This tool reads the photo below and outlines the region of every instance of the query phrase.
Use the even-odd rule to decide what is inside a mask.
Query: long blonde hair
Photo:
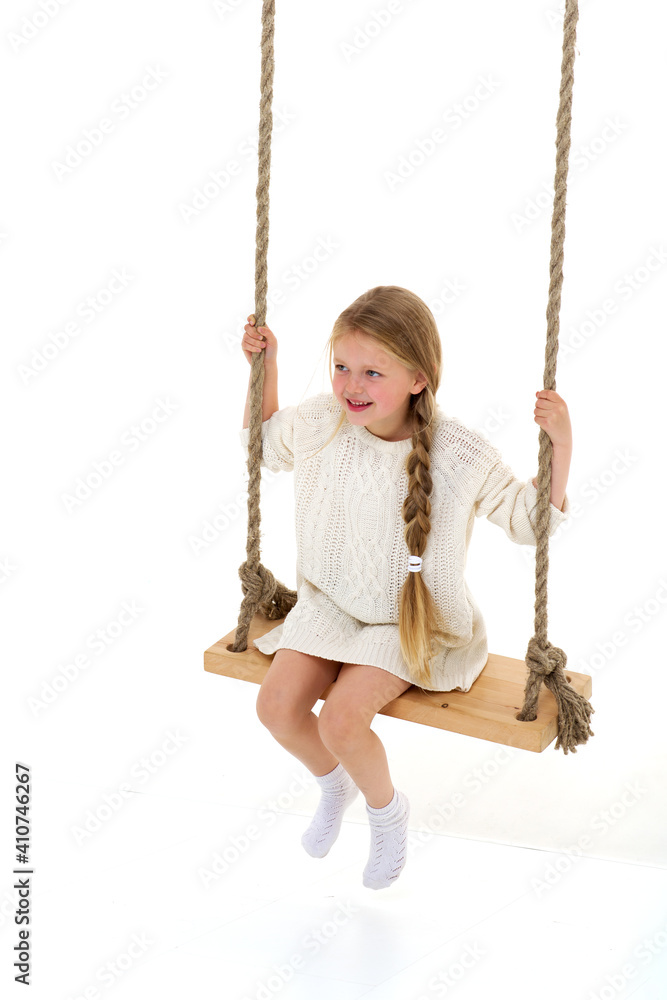
[[[402,508],[402,515],[406,525],[404,535],[410,555],[423,556],[430,530],[432,479],[430,471],[430,450],[433,437],[433,421],[436,410],[436,393],[440,384],[442,359],[440,336],[431,310],[417,295],[402,287],[390,285],[375,287],[366,291],[341,313],[334,323],[328,343],[328,366],[331,380],[333,352],[340,337],[357,332],[370,337],[389,355],[416,375],[419,371],[430,381],[418,394],[410,394],[410,416],[413,429],[411,450],[407,456],[405,466],[408,477],[408,492]],[[430,660],[434,654],[432,643],[439,640],[445,643],[449,636],[436,603],[420,572],[408,572],[399,596],[399,631],[400,649],[416,685],[431,684]],[[345,422],[347,414],[342,409],[340,420],[323,448],[333,439]]]

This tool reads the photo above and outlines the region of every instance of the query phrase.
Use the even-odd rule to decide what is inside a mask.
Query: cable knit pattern
[[[254,642],[266,654],[286,647],[339,661],[379,666],[406,680],[411,679],[398,639],[398,596],[409,571],[401,508],[409,485],[404,463],[411,449],[411,439],[389,442],[375,436],[363,426],[345,422],[328,446],[310,457],[330,436],[342,410],[332,392],[324,392],[278,411],[262,424],[263,466],[273,471],[294,471],[298,601],[282,623]],[[483,516],[503,529],[515,543],[535,545],[536,487],[517,480],[496,447],[480,432],[468,428],[457,418],[447,417],[437,405],[431,454],[433,480],[431,526],[421,571],[447,626],[448,641],[432,661],[433,690],[468,690],[487,662],[488,646],[484,619],[465,581],[466,559],[475,517]],[[569,515],[570,505],[566,495],[562,512],[551,504],[550,536]],[[249,432],[247,428],[240,431],[241,443],[247,457]]]

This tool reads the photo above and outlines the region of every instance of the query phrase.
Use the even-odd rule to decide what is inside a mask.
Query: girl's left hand
[[[560,395],[554,390],[542,390],[536,392],[535,421],[549,436],[553,446],[572,446],[572,429],[567,405]]]

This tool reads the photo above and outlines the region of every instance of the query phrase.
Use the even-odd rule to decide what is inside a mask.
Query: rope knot
[[[553,645],[547,640],[546,648],[542,648],[537,638],[533,636],[529,641],[525,659],[528,667],[533,673],[545,678],[560,667],[565,668],[567,660],[565,652],[560,648]]]
[[[565,754],[571,751],[576,753],[576,747],[587,742],[588,738],[594,734],[590,727],[590,718],[594,710],[588,701],[569,684],[564,669],[568,658],[561,648],[554,646],[547,640],[544,649],[535,635],[529,641],[526,657],[529,673],[526,681],[524,706],[516,718],[521,721],[534,721],[537,717],[537,706],[539,693],[542,681],[555,698],[557,705],[557,726],[558,732],[555,749],[562,748]]]

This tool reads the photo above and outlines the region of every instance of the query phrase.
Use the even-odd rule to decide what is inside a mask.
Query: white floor
[[[220,774],[220,788],[207,795],[174,795],[164,786],[114,797],[112,789],[52,778],[42,781],[37,798],[51,819],[49,836],[34,844],[36,870],[43,873],[35,888],[35,979],[32,996],[54,1000],[112,998],[185,997],[263,1000],[277,996],[298,1000],[419,1000],[453,996],[460,1000],[505,996],[526,1000],[663,999],[667,996],[667,870],[653,866],[594,859],[437,834],[419,839],[412,823],[410,856],[401,877],[389,890],[371,891],[360,883],[370,841],[360,796],[328,857],[318,860],[307,856],[299,842],[319,794],[305,770],[286,761],[285,779],[275,786],[275,800],[259,789],[255,805],[238,805],[232,782]],[[11,933],[5,895],[2,933],[6,944]],[[83,807],[92,802],[98,815],[97,829]]]

